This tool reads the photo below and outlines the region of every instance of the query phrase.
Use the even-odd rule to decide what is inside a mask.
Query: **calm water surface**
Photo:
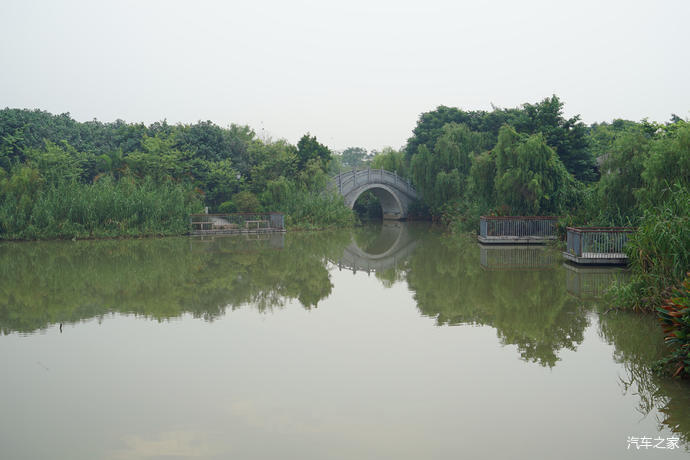
[[[483,248],[471,239],[446,237],[424,224],[377,224],[351,231],[277,235],[131,241],[4,243],[0,250],[0,459],[157,459],[161,458],[264,459],[475,459],[688,458],[687,441],[690,431],[690,387],[652,374],[650,365],[665,352],[656,320],[638,315],[598,314],[601,292],[626,274],[616,270],[576,270],[563,264],[558,252],[545,248]],[[628,449],[627,437],[679,438],[680,449]]]

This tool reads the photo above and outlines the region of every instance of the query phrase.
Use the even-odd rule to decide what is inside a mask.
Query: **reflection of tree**
[[[672,432],[677,433],[686,445],[690,441],[690,385],[686,382],[674,380],[653,371],[653,364],[667,353],[661,329],[654,316],[650,316],[623,312],[600,315],[600,336],[615,347],[614,359],[623,365],[627,375],[620,380],[624,393],[636,394],[640,399],[637,411],[646,416],[656,407],[659,414],[658,423],[662,426],[668,427]]]
[[[210,320],[223,314],[226,308],[252,304],[261,311],[282,305],[286,299],[298,299],[305,307],[310,308],[329,295],[332,287],[326,265],[327,259],[340,253],[349,241],[349,234],[324,232],[286,235],[284,247],[278,250],[269,240],[251,241],[241,236],[221,238],[208,242],[184,238],[108,241],[5,243],[0,248],[0,327],[2,333],[33,331],[58,322],[72,322],[102,316],[110,312],[131,313],[159,319],[174,317],[186,312]]]
[[[362,251],[369,252],[367,249],[374,247],[377,240],[381,239],[381,234],[383,223],[380,221],[374,221],[372,222],[367,222],[365,225],[354,228],[352,232],[352,240]],[[393,240],[390,244],[394,243]]]
[[[405,270],[407,267],[406,261],[401,261],[400,265],[396,267],[392,267],[388,269],[375,272],[375,277],[381,281],[382,285],[386,288],[390,288],[398,282],[405,280]]]
[[[568,297],[563,285],[563,274],[560,268],[551,270],[533,271],[503,271],[489,272],[481,270],[479,249],[473,240],[457,238],[431,238],[424,242],[424,249],[414,252],[409,263],[408,282],[415,294],[419,310],[426,315],[436,317],[439,324],[479,324],[495,327],[503,344],[516,344],[523,359],[536,362],[546,366],[554,366],[558,359],[557,354],[560,349],[574,349],[583,339],[583,332],[587,325],[585,310],[578,307],[576,302]]]

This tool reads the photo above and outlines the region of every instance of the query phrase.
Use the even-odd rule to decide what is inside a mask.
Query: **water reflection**
[[[557,252],[543,245],[489,245],[479,244],[480,250],[481,266],[487,270],[545,270],[552,269],[560,261],[561,257]]]
[[[481,247],[473,238],[449,237],[425,224],[395,222],[367,226],[350,231],[109,241],[7,243],[0,245],[0,333],[30,333],[56,324],[77,322],[114,313],[134,314],[162,320],[188,313],[212,322],[228,311],[245,305],[267,313],[295,299],[306,309],[314,308],[333,294],[336,270],[349,270],[361,276],[363,271],[373,275],[386,287],[405,282],[420,313],[435,320],[438,325],[475,325],[492,327],[502,344],[514,347],[522,359],[549,368],[557,366],[565,350],[578,350],[594,315],[584,300],[596,297],[625,273],[615,269],[577,269],[562,265],[557,251],[546,247]],[[622,365],[621,392],[638,395],[640,414],[658,413],[658,425],[669,428],[687,440],[690,429],[690,393],[686,385],[654,375],[650,365],[666,352],[655,320],[637,315],[600,314],[598,324],[600,337],[615,348],[614,360]],[[131,440],[131,450],[149,449],[151,441],[143,438]],[[510,361],[517,362],[515,351],[509,350]],[[314,313],[333,312],[320,309]]]
[[[436,318],[439,324],[467,324],[486,325],[495,328],[500,339],[505,345],[516,345],[523,359],[551,367],[559,360],[558,354],[562,349],[574,350],[583,341],[583,333],[588,324],[586,310],[567,295],[562,283],[562,274],[551,262],[552,270],[541,270],[544,260],[551,260],[551,255],[528,251],[529,257],[520,257],[521,263],[515,264],[515,248],[489,248],[494,270],[485,272],[485,264],[481,263],[483,249],[478,247],[476,243],[458,238],[430,238],[424,242],[424,250],[414,254],[411,259],[408,281],[422,313]],[[495,256],[505,250],[509,256]],[[507,262],[503,267],[495,262],[502,260]],[[528,270],[535,267],[528,263],[533,262],[538,270]]]
[[[373,272],[386,287],[405,280],[414,294],[420,313],[436,318],[438,324],[474,324],[494,327],[504,345],[516,345],[522,359],[553,367],[562,349],[575,350],[588,323],[586,309],[563,288],[563,269],[554,263],[558,252],[544,247],[480,247],[469,239],[444,237],[425,224],[387,223],[349,231],[138,240],[22,243],[5,244],[0,247],[0,275],[4,281],[0,289],[0,331],[5,334],[15,331],[30,332],[59,323],[71,323],[112,313],[132,313],[158,319],[172,318],[187,312],[210,321],[224,314],[226,310],[249,304],[261,311],[268,311],[296,298],[305,308],[312,308],[331,294],[333,286],[329,272],[329,261],[341,270]]]
[[[60,323],[70,323],[101,316],[111,312],[136,314],[158,319],[175,317],[187,312],[210,321],[223,314],[226,309],[250,304],[263,311],[282,306],[287,300],[296,299],[309,309],[331,293],[332,287],[325,261],[337,257],[349,241],[348,234],[338,233],[279,235],[258,239],[249,237],[185,238],[103,241],[4,243],[0,247],[0,330],[4,335],[13,332],[30,332]]]
[[[653,315],[645,315],[623,312],[612,312],[600,315],[599,324],[600,336],[615,347],[614,359],[624,367],[625,375],[620,377],[620,386],[623,394],[636,394],[640,400],[637,409],[644,417],[656,410],[658,424],[660,428],[665,426],[680,437],[685,445],[690,441],[690,393],[687,382],[671,379],[654,371],[651,364],[664,356],[667,351],[663,341],[662,331]]]
[[[368,274],[374,273],[384,286],[390,287],[397,282],[402,281],[407,270],[407,261],[416,249],[424,232],[428,229],[428,225],[423,223],[409,223],[389,221],[370,223],[353,231],[350,244],[345,247],[341,256],[337,259],[332,261],[340,270],[349,270],[355,273],[362,271]]]
[[[629,276],[629,271],[616,267],[576,266],[567,262],[563,262],[563,266],[566,271],[566,286],[568,293],[577,298],[583,300],[591,300],[601,298],[613,284],[624,282]]]

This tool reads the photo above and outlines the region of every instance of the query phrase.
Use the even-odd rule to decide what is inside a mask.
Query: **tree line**
[[[118,121],[107,123],[97,121],[77,122],[67,114],[54,115],[40,110],[5,109],[0,112],[0,239],[20,239],[185,233],[188,214],[202,211],[205,205],[215,212],[256,212],[266,210],[287,212],[287,225],[315,228],[352,224],[353,215],[334,195],[322,193],[331,167],[335,169],[332,152],[312,135],[305,134],[295,146],[287,142],[259,139],[250,127],[237,125],[222,128],[209,121],[172,125],[164,121],[148,125]]]
[[[308,133],[294,145],[284,140],[260,139],[249,126],[221,127],[207,120],[191,124],[105,122],[77,122],[67,114],[54,115],[40,110],[0,109],[0,239],[72,238],[152,234],[179,234],[187,232],[187,216],[208,206],[214,212],[255,211],[284,211],[288,227],[317,228],[352,225],[357,219],[336,194],[324,192],[329,176],[347,168],[366,166],[391,170],[411,180],[423,198],[409,209],[412,217],[437,219],[456,231],[476,230],[480,215],[563,215],[561,225],[630,225],[640,227],[630,245],[637,284],[620,293],[631,306],[657,305],[690,269],[688,233],[690,166],[690,123],[674,115],[667,123],[622,120],[586,125],[578,116],[564,117],[562,101],[555,95],[536,103],[527,103],[515,108],[472,111],[442,106],[420,116],[404,148],[386,148],[376,153],[354,146],[337,155]],[[355,207],[365,214],[380,212],[375,196],[363,196]]]
[[[567,118],[563,115],[563,104],[556,95],[536,103],[510,109],[495,108],[491,111],[468,111],[443,106],[421,115],[406,146],[396,155],[404,160],[401,170],[407,173],[424,198],[416,211],[443,222],[456,231],[477,230],[479,215],[560,215],[559,229],[563,233],[566,226],[637,226],[627,246],[632,275],[630,283],[614,287],[611,299],[615,305],[645,311],[658,311],[665,326],[667,342],[675,347],[669,362],[676,374],[690,375],[690,320],[687,314],[690,309],[690,203],[690,123],[674,115],[665,123],[616,119],[609,123],[584,124],[578,116]]]

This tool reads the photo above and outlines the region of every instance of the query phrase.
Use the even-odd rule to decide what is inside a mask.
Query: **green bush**
[[[613,288],[617,299],[622,305],[636,309],[654,311],[669,295],[672,288],[679,285],[690,268],[690,189],[677,184],[669,192],[670,199],[659,207],[653,207],[645,210],[640,225],[627,244],[626,249],[632,274],[631,281],[625,285]]]
[[[230,214],[228,213],[233,213],[237,212],[237,206],[231,201],[226,201],[222,203],[221,203],[218,208],[219,213]]]
[[[243,191],[234,195],[232,201],[235,205],[237,210],[241,212],[257,212],[261,210],[261,204],[258,198],[251,192],[247,191]]]
[[[200,212],[202,206],[198,194],[188,185],[170,181],[156,182],[149,178],[137,181],[132,176],[117,180],[110,176],[106,176],[92,184],[85,184],[72,181],[40,186],[38,176],[32,175],[29,167],[22,167],[9,179],[0,184],[0,239],[76,238],[182,234],[188,232],[188,218],[190,213]],[[27,188],[23,186],[32,183],[37,184],[37,188]]]

